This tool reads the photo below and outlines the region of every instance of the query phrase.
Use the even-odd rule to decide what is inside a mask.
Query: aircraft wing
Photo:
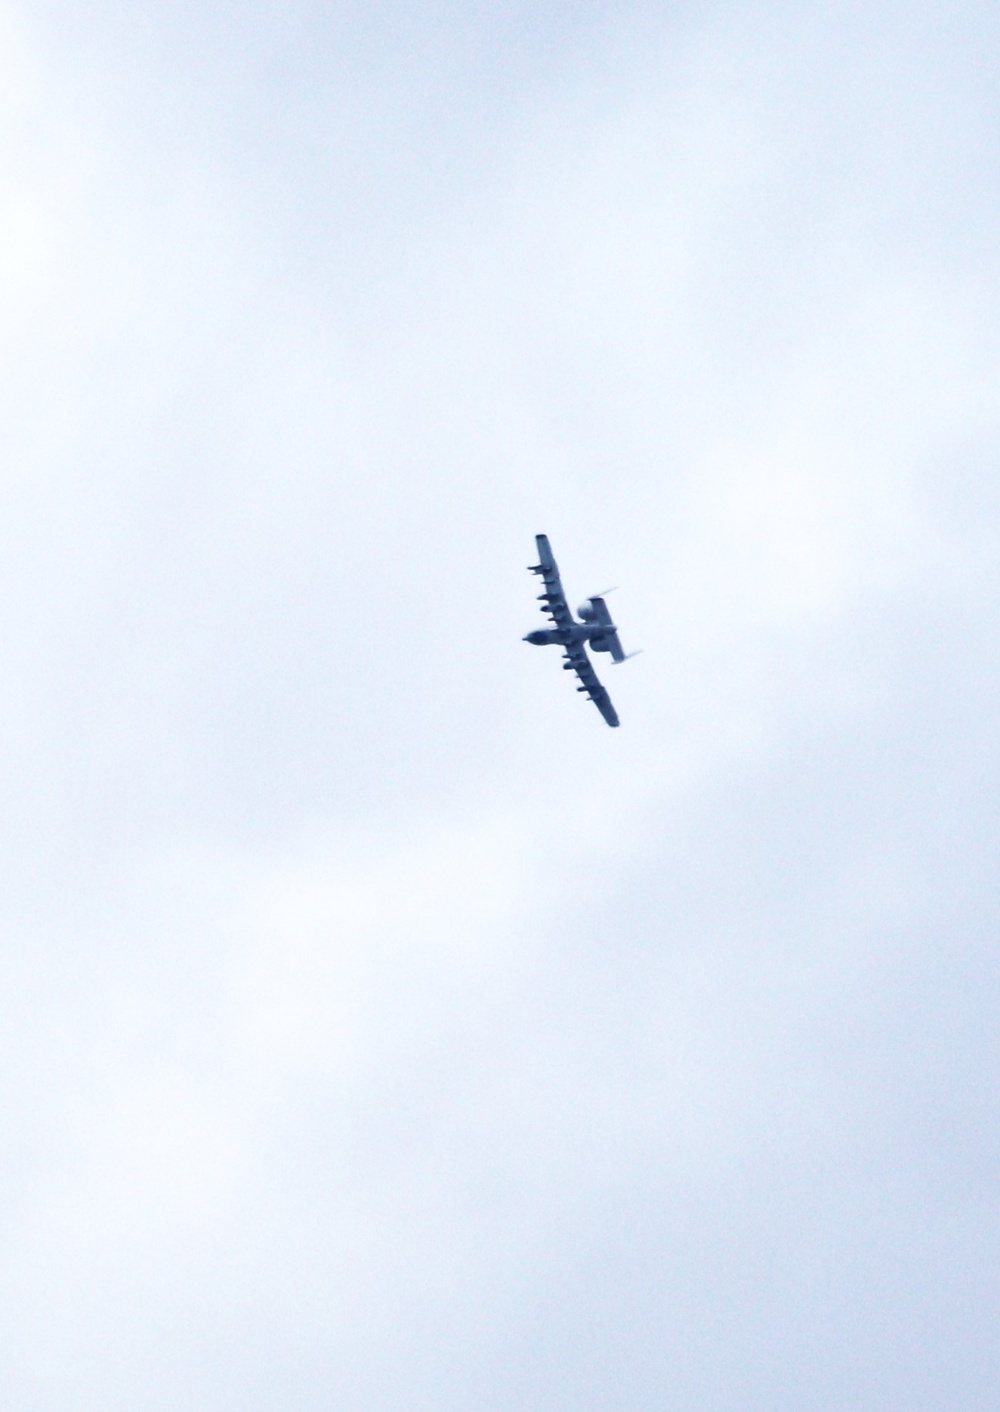
[[[539,596],[543,610],[549,615],[558,628],[572,627],[574,620],[561,584],[558,568],[546,535],[540,534],[535,537],[540,562],[532,568],[532,572],[542,575],[545,592]]]
[[[576,672],[582,684],[577,690],[586,693],[595,704],[609,726],[615,727],[619,726],[619,719],[607,692],[598,679],[583,644],[574,644],[565,648],[566,661],[563,666]]]

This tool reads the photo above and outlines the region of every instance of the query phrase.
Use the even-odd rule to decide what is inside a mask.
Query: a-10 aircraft
[[[541,575],[546,590],[538,597],[554,626],[529,632],[523,640],[536,645],[560,645],[564,652],[563,670],[576,672],[582,684],[576,690],[586,693],[595,704],[609,726],[618,727],[619,719],[606,690],[598,679],[586,652],[586,643],[595,652],[608,652],[615,663],[620,663],[636,653],[625,654],[603,596],[593,596],[577,609],[580,622],[573,617],[562,587],[557,566],[547,536],[539,534],[535,536],[540,563],[528,567],[532,573]]]

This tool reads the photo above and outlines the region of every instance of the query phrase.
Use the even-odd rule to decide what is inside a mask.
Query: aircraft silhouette
[[[594,595],[578,608],[579,622],[570,611],[547,535],[535,535],[540,563],[528,567],[531,572],[542,576],[545,589],[538,597],[552,622],[552,628],[531,631],[522,639],[534,645],[560,645],[564,651],[563,669],[575,671],[582,683],[576,690],[586,693],[595,704],[609,726],[618,727],[619,719],[607,692],[598,679],[586,651],[586,644],[595,652],[608,652],[615,664],[637,654],[624,652],[603,595]]]

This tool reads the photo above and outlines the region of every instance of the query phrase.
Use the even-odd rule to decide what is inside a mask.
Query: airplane
[[[542,576],[545,589],[538,597],[553,623],[552,628],[534,630],[522,639],[534,645],[560,645],[564,650],[563,669],[575,671],[582,683],[576,690],[588,694],[609,726],[619,727],[619,718],[587,655],[585,644],[589,643],[592,652],[608,652],[615,664],[637,654],[624,652],[603,596],[593,596],[577,609],[580,622],[576,621],[568,605],[560,580],[558,568],[546,534],[535,535],[539,564],[529,566],[529,571]]]

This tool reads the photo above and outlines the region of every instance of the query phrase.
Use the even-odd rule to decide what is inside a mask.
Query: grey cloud
[[[979,58],[994,23],[985,8],[676,12],[426,7],[64,8],[11,11],[0,244],[5,425],[0,621],[4,642],[3,1080],[6,1400],[17,1407],[684,1408],[993,1407],[995,1030],[996,348],[989,181],[994,103]],[[612,734],[519,639],[535,609],[524,569],[536,530],[550,532],[572,592],[621,585],[615,607],[628,641],[647,651],[612,681],[624,728]]]

